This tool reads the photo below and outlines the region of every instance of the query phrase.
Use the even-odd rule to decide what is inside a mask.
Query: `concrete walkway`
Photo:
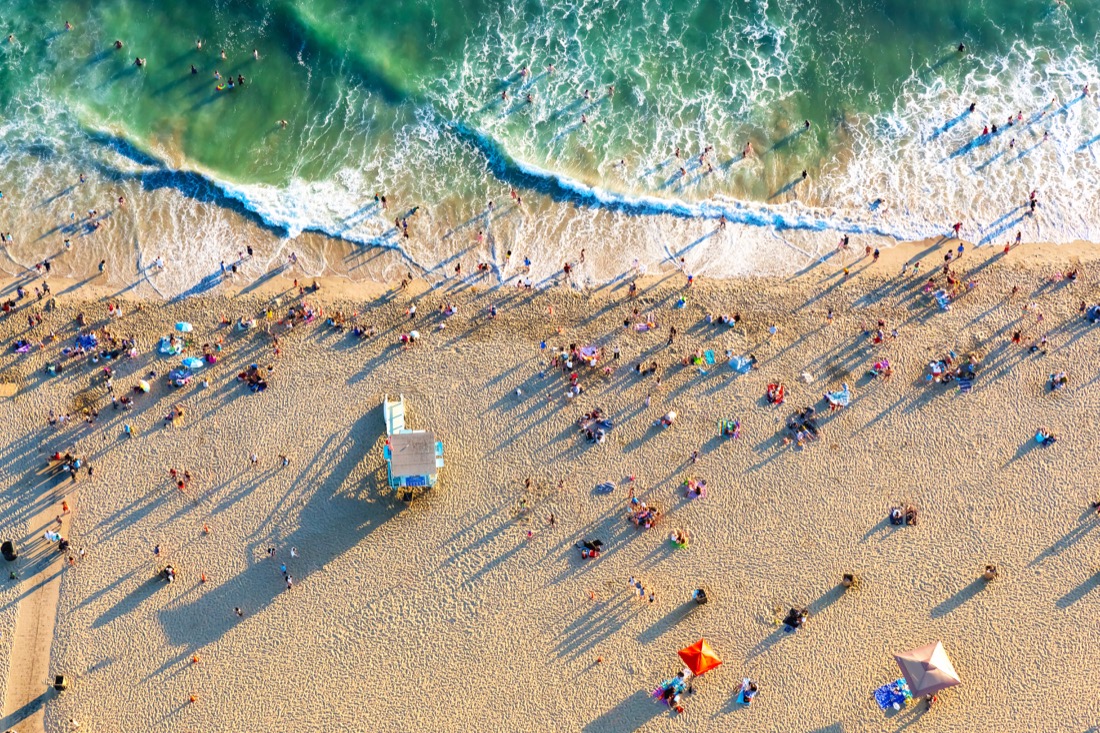
[[[56,544],[46,542],[42,535],[48,529],[57,530],[56,517],[61,511],[59,498],[57,503],[47,502],[45,508],[29,521],[30,535],[21,547],[21,555],[17,563],[21,572],[20,598],[14,634],[7,690],[4,698],[3,717],[0,721],[0,731],[14,730],[18,733],[44,733],[44,703],[57,694],[50,686],[53,680],[49,667],[65,555],[58,553]],[[69,517],[63,517],[62,536],[68,536]]]

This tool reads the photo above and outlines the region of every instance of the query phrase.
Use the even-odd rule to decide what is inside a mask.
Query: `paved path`
[[[56,517],[60,512],[60,493],[72,485],[67,481],[56,489],[59,495],[57,503],[47,502],[44,509],[28,523],[30,533],[21,546],[21,556],[17,562],[21,575],[20,598],[14,634],[7,690],[4,698],[3,717],[0,721],[0,731],[14,730],[20,733],[44,733],[44,703],[57,694],[51,688],[50,655],[59,597],[61,576],[66,557],[58,552],[55,544],[46,542],[42,535],[47,528],[56,529]],[[64,517],[61,535],[68,536],[69,517]]]

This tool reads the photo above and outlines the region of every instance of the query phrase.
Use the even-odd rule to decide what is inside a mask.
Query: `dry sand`
[[[72,446],[95,466],[95,477],[68,487],[74,548],[87,547],[87,559],[65,571],[50,669],[71,676],[73,689],[46,705],[46,730],[61,731],[72,717],[87,731],[633,731],[898,731],[919,718],[922,731],[1085,730],[1097,725],[1097,613],[1100,606],[1100,522],[1089,516],[1100,431],[1097,335],[1078,314],[1078,303],[1099,298],[1100,264],[1090,248],[1022,248],[1005,257],[967,253],[980,285],[943,313],[918,291],[923,277],[899,276],[901,262],[923,256],[926,271],[942,263],[942,246],[899,246],[878,263],[860,262],[846,282],[831,261],[789,279],[748,279],[694,286],[685,309],[671,309],[684,284],[675,271],[647,281],[631,302],[624,282],[590,294],[557,288],[542,294],[421,286],[371,299],[360,285],[330,283],[305,301],[360,314],[380,335],[358,342],[318,324],[293,329],[276,360],[265,335],[219,328],[217,321],[256,312],[288,283],[278,276],[244,294],[145,305],[108,324],[117,334],[138,336],[142,355],[117,364],[119,393],[153,368],[162,376],[128,415],[103,404],[99,422],[49,430],[45,412],[78,408],[95,371],[88,365],[45,379],[41,368],[72,335],[77,311],[102,324],[106,308],[92,284],[73,289],[31,334],[35,341],[54,328],[64,339],[25,358],[6,345],[26,328],[26,309],[0,322],[0,379],[21,385],[16,397],[0,401],[6,444],[0,452],[0,526],[6,536],[38,536],[26,508],[52,486],[38,475],[47,453]],[[384,491],[382,397],[405,394],[410,426],[434,429],[447,446],[439,487],[407,505]],[[963,681],[932,709],[882,713],[870,693],[900,675],[891,654],[942,639]],[[180,319],[195,322],[194,344],[226,339],[208,386],[170,391],[162,379],[172,362],[151,354],[156,338]],[[681,717],[650,701],[649,691],[680,668],[675,652],[704,635],[726,662],[701,680]],[[565,379],[546,366],[550,345],[593,342],[622,348],[613,376],[583,372],[584,395],[567,402]],[[823,421],[822,439],[801,450],[780,442],[785,418],[844,381],[853,385],[853,404]],[[980,354],[983,363],[972,394],[921,380],[923,366],[949,349]],[[630,475],[639,495],[669,512],[659,528],[641,532],[623,518]],[[616,421],[606,445],[588,445],[574,428],[578,416],[599,405]],[[6,673],[19,590],[0,584],[0,676]],[[271,390],[249,394],[233,377],[248,362],[275,363]],[[772,625],[772,610],[798,605],[812,611],[807,627],[791,636]],[[885,520],[888,507],[908,501],[922,510],[918,527],[893,528]],[[396,343],[413,298],[423,341],[405,352]],[[756,354],[760,369],[740,377],[720,362],[724,351]],[[660,328],[643,335],[621,327],[633,307],[654,313]],[[678,360],[698,347],[714,349],[721,359],[706,375]],[[741,677],[755,678],[762,692],[750,710],[734,704]],[[880,318],[900,335],[875,348],[861,330]],[[678,485],[691,475],[708,479],[709,497],[687,502]],[[896,375],[886,383],[863,376],[879,354],[893,361]],[[582,561],[573,543],[596,536],[608,545],[598,560]],[[789,400],[777,409],[762,401],[766,383],[782,380]],[[636,602],[626,588],[631,575],[655,591],[655,603]],[[706,313],[742,313],[742,329],[705,324]],[[1051,286],[1047,276],[1080,261],[1079,282]],[[663,384],[629,370],[640,359],[659,361]],[[1047,374],[1064,368],[1072,381],[1058,394],[1044,391]],[[743,438],[717,438],[720,418],[740,418]],[[1041,331],[1049,332],[1049,354],[1029,355],[1024,347]],[[196,476],[186,495],[169,482],[172,467]],[[188,409],[177,427],[161,428],[163,415],[176,402]],[[690,548],[673,550],[667,536],[676,527],[693,534]],[[686,602],[699,584],[709,587],[714,601],[696,609]],[[1062,438],[1045,450],[1030,440],[1039,425]],[[976,579],[987,561],[999,564],[1001,577],[988,585]],[[843,572],[857,573],[862,587],[844,594],[837,585]],[[165,561],[180,573],[171,586],[154,578]],[[651,427],[670,408],[681,416],[669,431]],[[287,562],[296,586],[285,591],[280,562]],[[612,496],[592,492],[601,480],[617,484]],[[443,320],[437,308],[455,302],[459,314]],[[1017,328],[1026,328],[1024,345],[1007,343]],[[533,508],[526,520],[515,512],[522,498]],[[669,324],[681,333],[666,349]],[[1034,300],[1044,317],[1022,312]]]

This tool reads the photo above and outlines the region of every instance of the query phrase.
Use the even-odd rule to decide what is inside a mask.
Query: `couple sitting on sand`
[[[896,526],[900,525],[913,526],[918,523],[918,513],[916,507],[906,504],[904,508],[895,507],[890,510],[889,520],[891,524]]]

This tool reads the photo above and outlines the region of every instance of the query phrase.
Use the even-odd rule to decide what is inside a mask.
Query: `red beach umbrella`
[[[678,651],[679,656],[694,675],[699,676],[723,663],[704,638],[694,644]]]

